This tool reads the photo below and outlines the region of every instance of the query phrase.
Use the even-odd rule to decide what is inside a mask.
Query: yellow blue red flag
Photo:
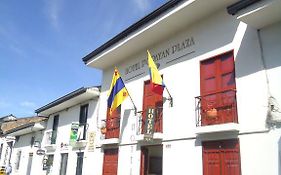
[[[124,83],[116,67],[113,74],[113,76],[109,92],[108,103],[108,107],[110,110],[110,114],[125,100],[128,95],[129,95]]]
[[[159,73],[157,68],[155,64],[149,51],[147,49],[148,58],[147,56],[148,61],[149,73],[150,73],[151,85],[152,91],[158,94],[162,94],[165,87],[165,85],[161,76]]]

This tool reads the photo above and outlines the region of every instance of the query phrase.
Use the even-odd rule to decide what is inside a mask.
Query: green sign
[[[78,133],[79,123],[73,123],[71,124],[70,139],[70,143],[75,143],[77,141],[78,137]]]

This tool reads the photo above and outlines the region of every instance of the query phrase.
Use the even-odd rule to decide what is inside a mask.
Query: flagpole
[[[173,107],[173,98],[170,93],[166,85],[165,88],[166,89],[169,96],[169,99],[168,99],[170,102],[170,107]]]
[[[135,111],[134,114],[135,114],[135,116],[137,115],[137,109],[136,106],[128,90],[127,87],[124,88],[127,90],[128,95],[130,97],[130,99],[134,107],[134,110]],[[125,83],[124,83],[122,78],[121,75],[120,75],[121,80],[122,80],[123,84]],[[116,70],[117,68],[115,67]],[[119,73],[120,74],[120,73]]]
[[[136,112],[134,112],[136,116],[137,114],[137,109],[135,104],[133,100],[132,99],[131,95],[128,93],[128,97],[129,96],[132,103],[134,107],[134,111]],[[126,87],[127,93],[128,91]]]

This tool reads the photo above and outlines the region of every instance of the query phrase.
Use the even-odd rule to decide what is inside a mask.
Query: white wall
[[[55,174],[59,174],[60,168],[61,157],[61,153],[68,153],[67,171],[67,175],[75,175],[76,170],[77,152],[84,152],[83,169],[83,175],[91,174],[93,172],[89,170],[91,170],[95,164],[96,159],[95,158],[96,151],[94,152],[88,152],[88,148],[81,148],[81,150],[72,148],[69,144],[70,137],[71,123],[74,122],[79,122],[80,106],[85,104],[89,104],[88,111],[88,117],[87,122],[89,125],[87,132],[97,132],[98,128],[97,127],[98,101],[96,100],[91,100],[74,106],[54,114],[50,115],[48,122],[47,127],[45,132],[51,131],[53,124],[53,119],[55,115],[59,115],[58,132],[56,142],[56,149],[53,151],[48,151],[47,154],[54,154],[54,159],[52,173]],[[66,146],[61,147],[62,143],[68,145]],[[45,145],[45,140],[43,140],[43,148]],[[46,139],[46,133],[43,138]]]
[[[8,142],[12,142],[13,145],[14,141],[14,137],[9,137],[9,136],[7,137],[2,137],[0,140],[0,144],[3,144],[2,147],[1,157],[0,162],[0,166],[4,166],[8,165],[11,152],[11,149],[9,145],[8,146]]]
[[[194,46],[176,53],[167,58],[160,60],[160,72],[164,77],[164,81],[170,92],[174,98],[174,106],[169,108],[168,100],[164,105],[164,135],[165,139],[187,138],[195,136],[195,102],[194,97],[200,95],[200,70],[199,72],[200,61],[225,52],[227,51],[234,50],[235,56],[236,79],[239,120],[241,131],[245,132],[265,129],[265,124],[267,108],[267,96],[265,75],[262,70],[261,59],[257,34],[256,30],[247,26],[246,24],[236,21],[225,12],[220,12],[193,25],[169,40],[158,45],[149,47],[153,55],[180,42],[186,38],[193,37],[195,42]],[[135,79],[128,81],[125,80],[131,76],[125,74],[125,70],[128,66],[140,61],[146,57],[146,52],[145,51],[132,57],[117,66],[125,82],[127,88],[138,109],[142,111],[143,82],[149,79],[147,65],[133,73],[136,74],[144,72],[144,74]],[[100,116],[105,118],[107,95],[111,80],[113,71],[113,67],[104,71],[104,77],[102,89],[101,100]],[[122,106],[122,113],[124,114],[126,110],[131,109],[132,105],[128,98]],[[168,61],[185,54],[191,51],[195,51],[194,53],[183,57],[179,60],[171,63],[165,63]],[[130,127],[135,121],[132,118],[126,127]],[[163,96],[168,97],[166,91]],[[256,50],[253,52],[248,50]]]
[[[262,46],[265,63],[265,67],[268,78],[269,88],[269,96],[270,96],[274,97],[274,101],[275,109],[279,109],[279,111],[273,113],[281,122],[281,95],[280,91],[281,87],[281,79],[280,81],[281,73],[281,61],[280,57],[281,53],[281,22],[279,22],[261,29],[260,32]]]
[[[39,132],[35,132],[24,135],[21,135],[14,145],[11,159],[12,171],[13,169],[12,174],[15,175],[19,175],[26,174],[28,165],[29,154],[33,154],[33,156],[31,168],[31,174],[41,175],[45,174],[44,173],[42,169],[43,167],[42,165],[43,157],[42,155],[40,156],[36,154],[37,148],[33,146],[31,146],[31,141],[32,137],[36,138],[33,140],[41,142],[43,134],[43,131],[37,131]],[[21,153],[19,165],[19,169],[16,169],[17,155],[18,151],[21,151]]]
[[[249,175],[256,174],[249,171],[258,165],[257,174],[276,174],[278,167],[278,150],[278,146],[271,147],[280,137],[280,129],[276,130],[275,135],[271,132],[269,132],[266,124],[267,114],[268,95],[265,72],[263,68],[257,30],[248,26],[244,23],[237,20],[222,10],[211,16],[195,23],[191,26],[187,26],[186,30],[176,34],[169,39],[156,45],[147,47],[152,54],[156,54],[164,50],[173,48],[175,44],[180,43],[191,36],[196,44],[177,52],[157,61],[160,65],[159,71],[164,77],[164,81],[174,99],[174,107],[169,107],[168,101],[164,103],[163,120],[164,145],[163,154],[163,174],[180,174],[187,171],[191,174],[202,174],[202,150],[200,142],[196,139],[195,128],[195,104],[194,97],[200,96],[200,61],[234,49],[236,76],[237,100],[238,110],[239,132],[242,168],[242,175]],[[144,49],[141,53],[137,53],[124,61],[103,71],[103,78],[99,119],[106,117],[106,104],[108,90],[111,82],[114,67],[117,66],[128,90],[139,111],[142,111],[143,86],[143,82],[149,78],[147,65],[142,66],[142,60],[146,59],[146,52]],[[133,106],[128,98],[122,105],[121,120],[126,122],[121,122],[121,127],[123,131],[120,136],[121,138],[119,149],[119,171],[122,175],[130,174],[129,167],[123,165],[130,161],[130,155],[134,155],[134,159],[135,175],[139,172],[139,166],[140,152],[135,145],[137,142],[133,139],[135,135],[136,120],[133,111],[129,112]],[[266,44],[265,49],[266,61],[274,64],[274,68],[267,70],[272,84],[271,89],[276,98],[280,99],[280,49],[280,23],[271,28],[263,29],[261,31],[263,42]],[[223,139],[235,137],[235,136],[222,133],[221,134],[212,136],[208,139]],[[126,72],[126,68],[140,62],[138,69],[128,74]],[[254,152],[261,153],[262,157],[256,157],[249,153]],[[124,144],[132,144],[135,153],[131,153],[131,147]],[[267,163],[271,158],[276,162],[272,164]],[[180,59],[171,62],[175,57]],[[166,91],[163,97],[168,97]],[[266,150],[272,150],[268,155]],[[256,147],[256,143],[261,145]],[[176,164],[173,160],[177,160]],[[169,144],[166,149],[166,144]]]

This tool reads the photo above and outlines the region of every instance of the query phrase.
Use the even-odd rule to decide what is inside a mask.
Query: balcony
[[[118,144],[119,142],[120,123],[120,117],[112,117],[114,118],[105,119],[107,120],[102,120],[102,125],[101,132],[103,135],[105,139],[101,141],[103,145],[110,144]]]
[[[239,132],[238,125],[237,107],[236,98],[236,91],[231,89],[232,90],[226,90],[218,92],[206,94],[206,95],[195,97],[195,101],[196,123],[196,133],[201,134],[232,131]]]
[[[83,148],[87,146],[87,141],[86,139],[87,137],[88,123],[79,123],[78,133],[77,134],[77,138],[75,142],[71,143],[72,147],[75,148]]]
[[[56,149],[56,145],[57,131],[49,131],[45,132],[45,147],[47,151],[54,151]]]

